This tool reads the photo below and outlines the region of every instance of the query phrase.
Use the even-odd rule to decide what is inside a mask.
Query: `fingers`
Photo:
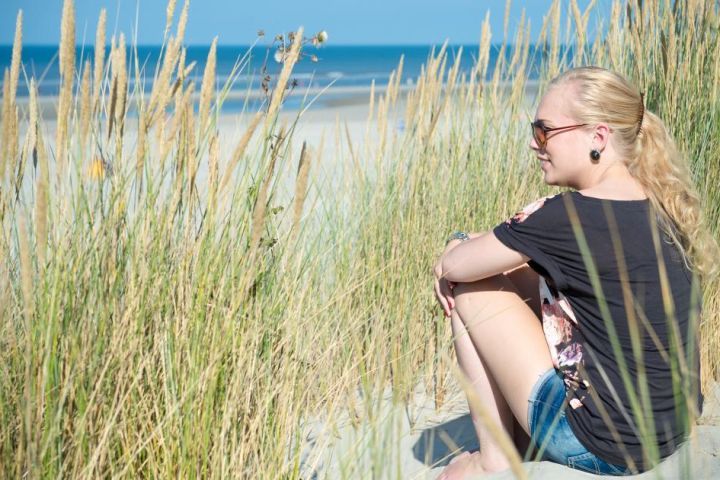
[[[441,288],[441,284],[442,280],[435,280],[435,291],[437,299],[443,309],[446,317],[450,317],[450,308],[443,292]]]
[[[442,262],[438,260],[433,269],[435,277],[435,290],[436,296],[443,310],[446,317],[450,317],[451,313],[455,306],[453,290],[456,284],[444,278],[442,274]]]
[[[453,289],[455,285],[453,282],[450,282],[446,281],[446,288],[444,289],[445,293],[445,297],[449,307],[450,311],[451,311],[455,308],[455,304],[454,295]]]
[[[436,296],[447,318],[451,315],[451,312],[455,305],[454,296],[452,291],[451,282],[449,282],[444,279],[435,280],[435,290]]]
[[[447,297],[448,298],[448,302],[451,307],[451,309],[454,309],[455,305],[454,296],[454,289],[457,283],[448,281],[447,283],[450,291]]]

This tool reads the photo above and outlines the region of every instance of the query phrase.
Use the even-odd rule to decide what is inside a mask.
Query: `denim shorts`
[[[607,475],[631,475],[631,470],[625,466],[615,465],[606,462],[598,457],[581,444],[575,435],[566,417],[565,410],[565,389],[563,381],[559,373],[553,368],[542,375],[533,388],[529,397],[528,420],[531,437],[534,445],[538,450],[543,460],[547,460],[589,473]]]

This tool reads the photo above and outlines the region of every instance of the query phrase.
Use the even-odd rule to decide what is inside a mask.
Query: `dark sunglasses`
[[[544,149],[550,136],[547,134],[554,131],[569,130],[575,128],[577,128],[588,125],[586,124],[580,124],[564,126],[561,127],[549,128],[545,125],[543,120],[538,120],[534,121],[531,121],[531,125],[534,139],[540,148]]]

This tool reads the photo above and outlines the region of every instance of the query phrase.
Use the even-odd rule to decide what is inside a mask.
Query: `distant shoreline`
[[[316,103],[310,106],[308,110],[318,110],[340,108],[348,106],[355,106],[368,105],[370,100],[371,87],[362,86],[348,87],[331,87],[327,88],[323,87],[313,87],[297,89],[289,94],[282,111],[293,112],[306,108],[307,104],[299,103],[304,96],[309,101],[317,97]],[[236,115],[243,112],[231,106],[243,105],[247,99],[249,107],[247,111],[257,111],[257,107],[261,107],[266,94],[260,89],[255,89],[246,91],[232,90],[226,93],[220,115]],[[55,111],[58,101],[58,95],[40,95],[37,100],[44,120],[55,120]],[[525,93],[528,100],[532,100],[539,90],[539,80],[526,80]],[[402,100],[416,85],[407,83],[399,85],[399,96]],[[21,109],[28,109],[29,97],[25,96],[18,96],[16,102]],[[136,116],[134,102],[130,99],[128,104],[129,108],[128,116]],[[375,87],[376,97],[385,93],[387,89],[387,85]],[[510,89],[511,82],[503,82],[499,85],[504,89]],[[200,94],[195,92],[193,99],[195,103],[199,102]]]

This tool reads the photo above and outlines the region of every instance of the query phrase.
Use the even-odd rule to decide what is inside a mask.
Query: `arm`
[[[526,263],[530,258],[518,252],[507,247],[497,239],[492,232],[469,234],[470,239],[464,242],[454,241],[455,245],[444,253],[440,260],[441,276],[451,282],[472,282],[505,272]]]
[[[474,233],[468,234],[470,239],[464,242],[457,240],[452,241],[446,246],[445,250],[436,263],[434,269],[435,280],[434,287],[437,298],[447,317],[449,317],[454,306],[454,296],[452,292],[455,284],[461,282],[469,282],[482,279],[511,270],[527,262],[530,258],[507,247],[498,240],[492,232],[486,233]]]

